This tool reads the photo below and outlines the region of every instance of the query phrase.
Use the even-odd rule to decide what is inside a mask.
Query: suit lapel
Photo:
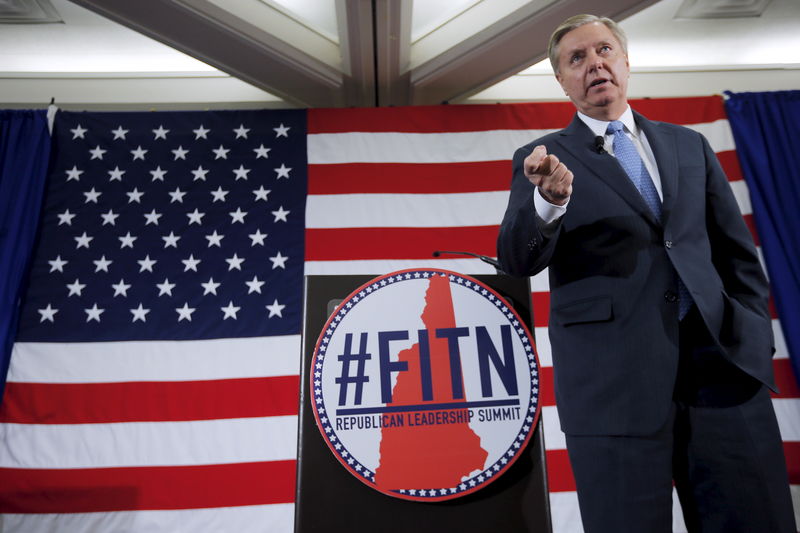
[[[678,153],[675,139],[673,135],[663,130],[658,122],[650,121],[634,111],[635,120],[644,133],[655,157],[661,182],[663,199],[662,212],[662,225],[666,224],[673,209],[678,192]]]
[[[611,188],[618,194],[638,213],[654,225],[659,226],[658,222],[640,194],[616,159],[608,153],[597,153],[594,147],[594,136],[591,130],[575,115],[571,124],[561,132],[560,144],[566,150],[592,174]],[[580,187],[580,183],[575,183],[576,188]],[[651,135],[647,132],[649,141]]]

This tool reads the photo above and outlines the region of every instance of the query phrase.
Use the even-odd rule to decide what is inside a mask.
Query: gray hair
[[[548,54],[551,65],[555,74],[559,74],[558,58],[559,44],[564,35],[573,30],[586,24],[597,22],[604,24],[612,33],[619,42],[626,56],[627,54],[627,38],[624,32],[616,22],[606,17],[599,17],[595,15],[587,14],[578,14],[567,19],[558,26],[551,36],[548,46]]]

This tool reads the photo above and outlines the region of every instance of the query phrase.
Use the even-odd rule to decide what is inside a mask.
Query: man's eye
[[[602,53],[606,53],[610,51],[611,49],[612,48],[608,45],[603,45],[602,47],[601,45],[600,52]]]
[[[580,60],[581,56],[577,54],[571,57],[570,60],[571,63],[576,63]]]

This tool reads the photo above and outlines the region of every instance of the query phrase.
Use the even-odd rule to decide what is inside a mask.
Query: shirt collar
[[[579,118],[591,129],[595,136],[601,136],[605,137],[608,125],[610,121],[603,121],[595,119],[578,111],[577,113]],[[628,105],[623,113],[618,120],[622,122],[627,130],[636,138],[638,135],[638,129],[636,125],[630,105]]]

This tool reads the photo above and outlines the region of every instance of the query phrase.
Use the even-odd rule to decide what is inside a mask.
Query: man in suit
[[[709,144],[700,134],[680,126],[650,121],[631,109],[626,99],[629,68],[625,33],[610,19],[581,14],[565,21],[552,35],[548,53],[558,81],[579,112],[567,128],[541,138],[516,151],[510,198],[497,241],[501,268],[512,275],[530,276],[548,267],[551,296],[550,330],[558,411],[575,477],[585,532],[671,533],[672,486],[676,486],[689,532],[796,532],[781,441],[769,393],[774,386],[771,357],[774,350],[766,281],[753,243],[726,178]]]

